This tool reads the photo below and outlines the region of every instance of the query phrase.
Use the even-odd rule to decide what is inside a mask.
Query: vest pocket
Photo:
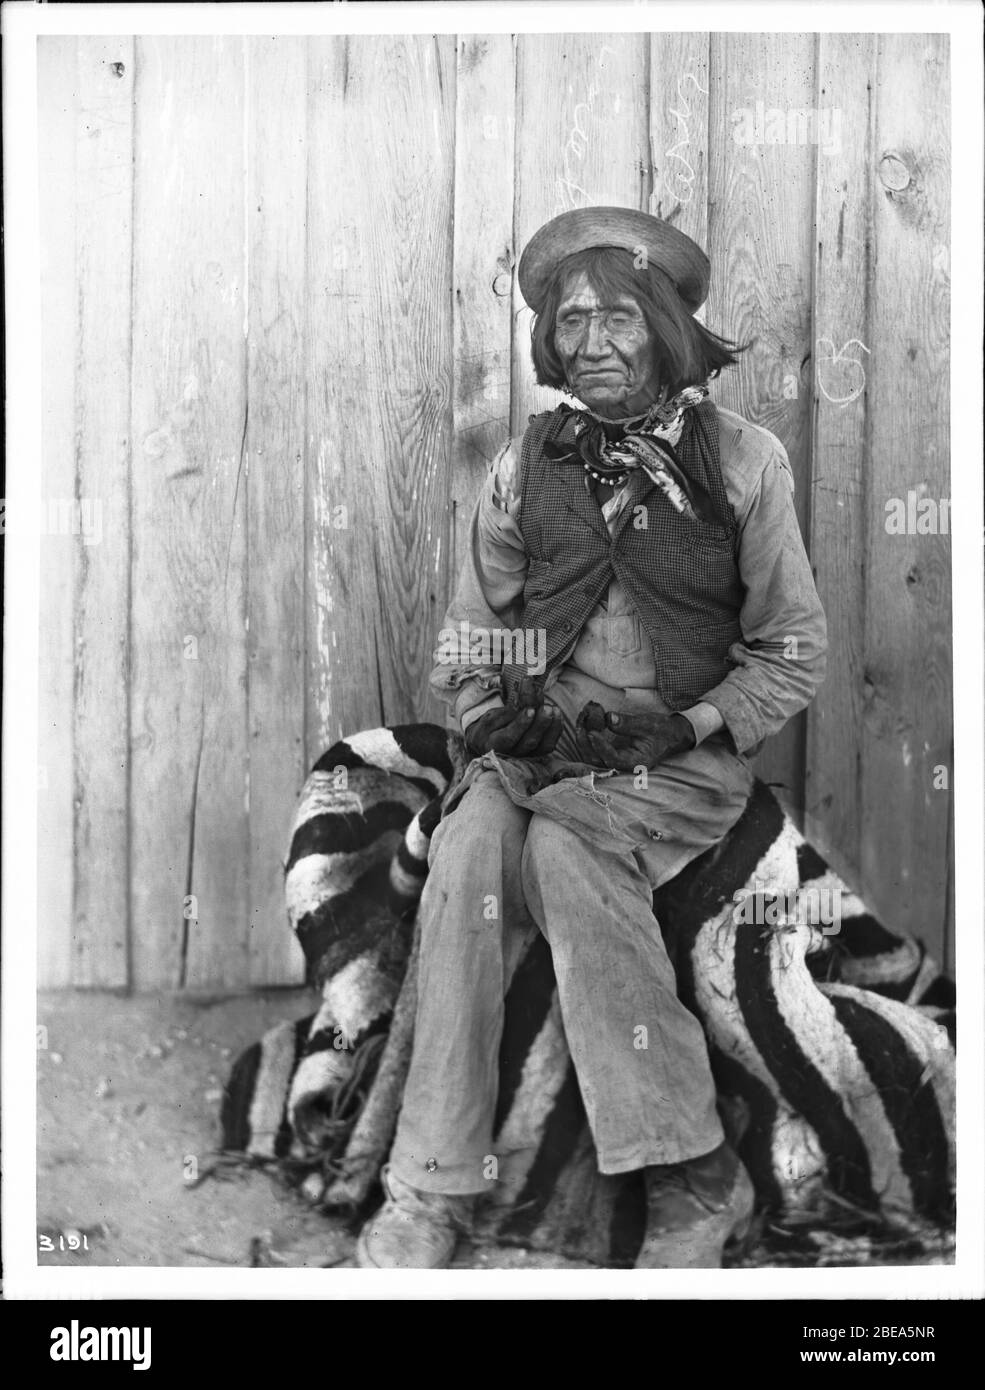
[[[698,700],[726,677],[734,667],[727,654],[732,644],[742,640],[741,627],[736,619],[721,622],[676,628],[676,649],[662,654],[658,664],[658,688],[665,699],[676,709]]]
[[[739,598],[741,587],[733,534],[722,528],[703,524],[700,533],[692,533],[691,527],[686,531],[680,554],[682,570],[687,576],[694,592],[710,602],[711,611],[721,607],[723,598]],[[712,628],[702,629],[711,635]]]

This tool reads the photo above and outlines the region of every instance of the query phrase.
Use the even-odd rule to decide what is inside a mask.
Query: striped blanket
[[[843,1210],[912,1231],[947,1227],[952,1217],[954,1166],[954,990],[918,942],[881,925],[803,837],[766,786],[756,781],[745,812],[727,836],[654,895],[654,908],[677,971],[680,996],[704,1024],[726,1129],[753,1177],[761,1211],[789,1217]],[[363,1210],[377,1193],[376,1180],[392,1139],[412,1044],[416,981],[414,916],[427,868],[428,839],[467,760],[459,737],[433,725],[417,724],[363,732],[333,745],[310,772],[297,810],[285,874],[288,915],[322,999],[316,1014],[275,1028],[237,1059],[225,1091],[222,1119],[224,1150],[276,1165],[326,1209]],[[507,996],[495,1145],[503,1157],[493,1194],[480,1210],[479,1236],[541,1248],[610,1266],[631,1264],[643,1235],[644,1205],[640,1176],[600,1176],[561,1023],[549,950],[538,936],[520,964]],[[840,928],[832,933],[809,907],[825,896],[840,898]]]

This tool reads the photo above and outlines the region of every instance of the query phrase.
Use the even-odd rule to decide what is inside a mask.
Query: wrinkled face
[[[555,345],[563,365],[570,390],[580,401],[607,419],[644,412],[659,396],[652,351],[653,339],[637,300],[627,296],[604,304],[583,273],[566,285],[555,319]]]

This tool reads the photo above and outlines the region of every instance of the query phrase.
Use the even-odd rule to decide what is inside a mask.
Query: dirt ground
[[[38,1099],[38,1214],[39,1264],[175,1267],[351,1267],[356,1236],[346,1221],[319,1213],[261,1171],[237,1171],[230,1179],[190,1182],[210,1161],[219,1139],[218,1118],[222,1087],[235,1056],[275,1023],[313,1012],[314,997],[298,989],[219,998],[176,996],[124,998],[100,993],[49,992],[39,998]],[[798,1253],[759,1245],[727,1261],[734,1267],[953,1263],[953,1239],[944,1236],[921,1249],[895,1243],[891,1248],[814,1229]],[[455,1268],[584,1268],[557,1254],[462,1243],[454,1261]]]
[[[156,997],[124,998],[98,993],[48,993],[39,997],[38,1024],[45,1029],[38,1052],[38,1207],[39,1263],[52,1265],[325,1267],[351,1265],[355,1238],[344,1222],[326,1218],[261,1172],[238,1173],[233,1179],[191,1185],[187,1179],[205,1166],[217,1143],[220,1091],[235,1055],[275,1023],[313,1011],[312,996],[302,991],[281,990],[223,999]],[[454,1265],[465,1268],[578,1268],[561,1257],[520,1250],[460,1247]]]

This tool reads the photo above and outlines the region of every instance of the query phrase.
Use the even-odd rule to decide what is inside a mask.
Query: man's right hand
[[[514,757],[535,758],[547,757],[555,748],[563,729],[563,719],[559,708],[544,701],[542,689],[532,677],[524,677],[509,704],[498,710],[491,710],[471,724],[465,734],[466,748],[476,756],[489,752],[495,752]]]

